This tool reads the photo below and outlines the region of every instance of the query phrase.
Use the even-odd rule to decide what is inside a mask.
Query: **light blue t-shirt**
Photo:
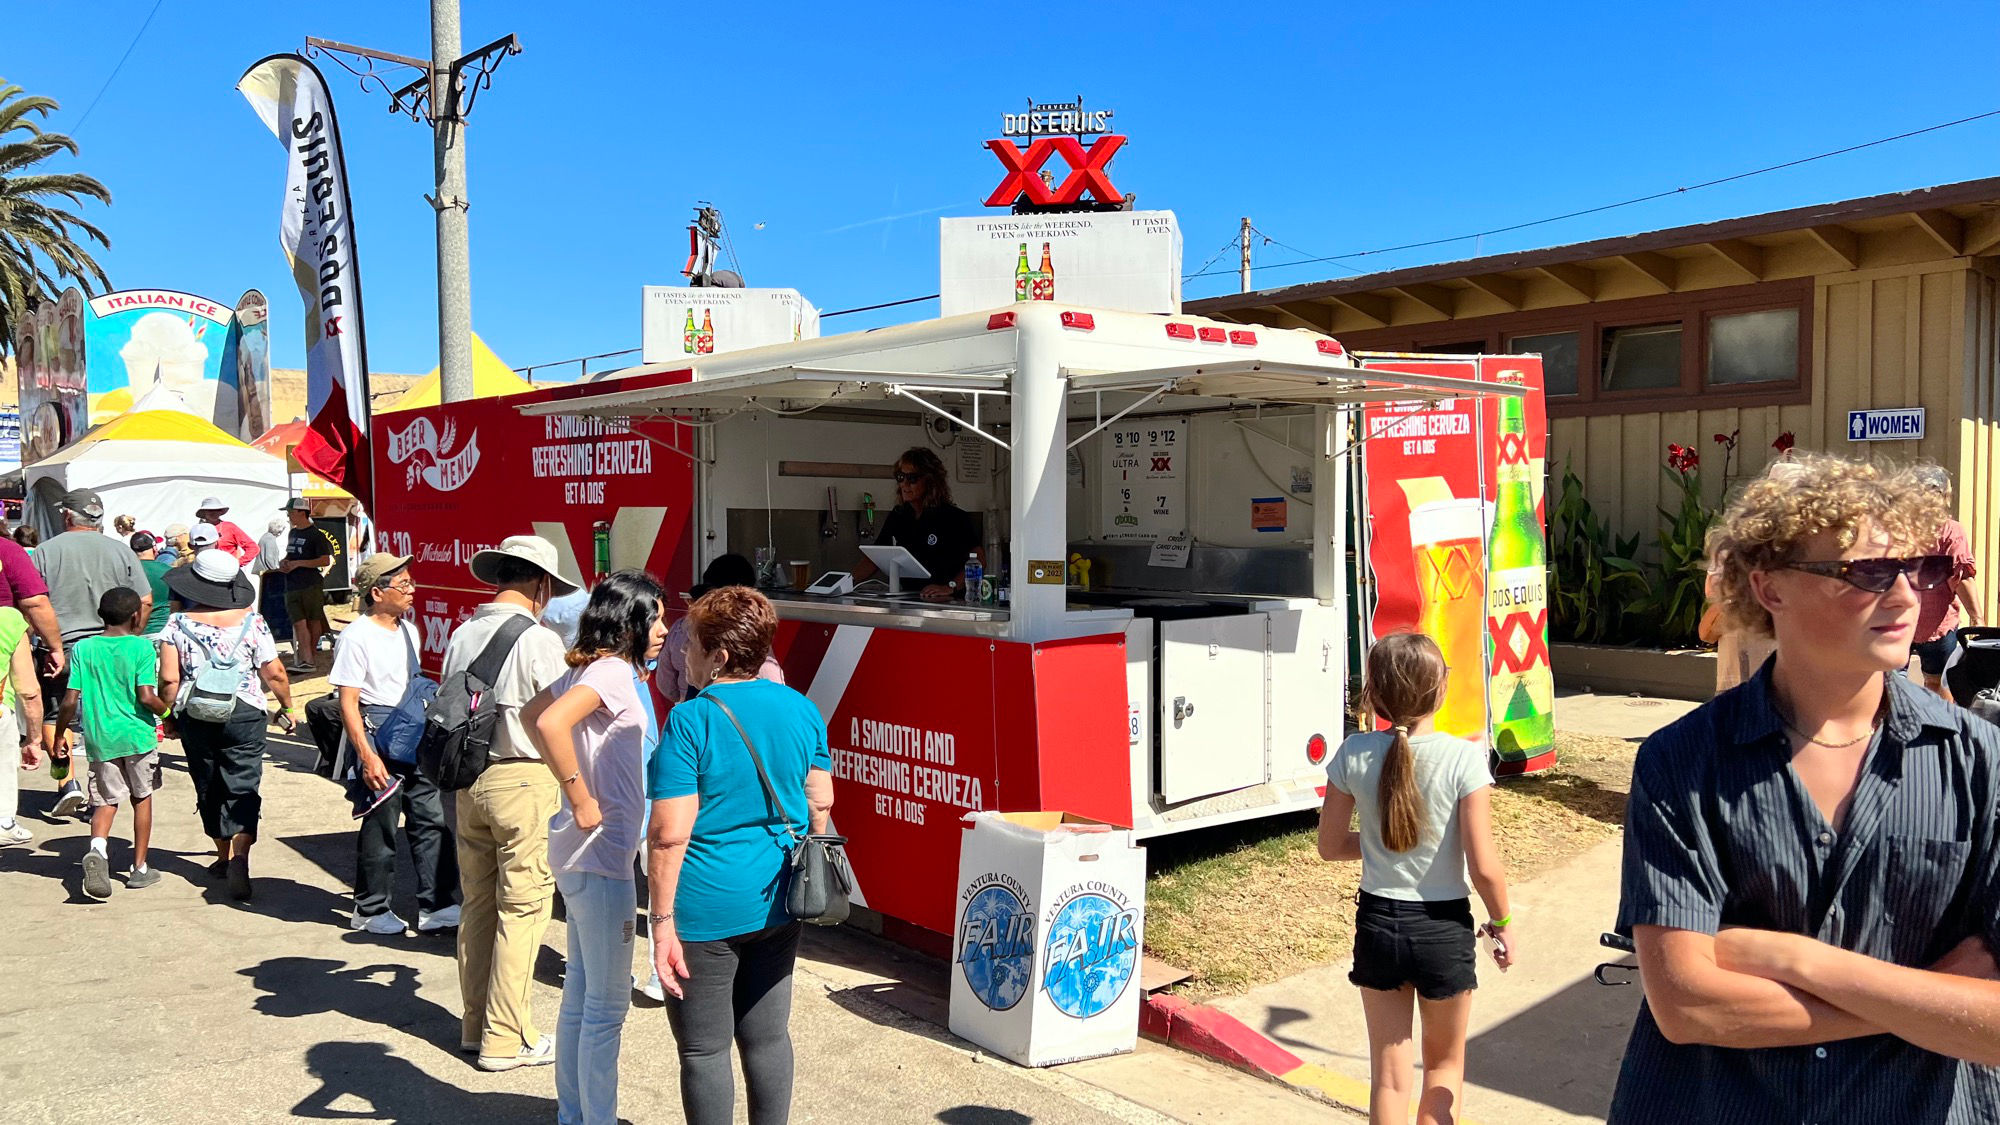
[[[1393,740],[1390,731],[1360,733],[1345,740],[1327,768],[1330,785],[1353,797],[1358,811],[1363,862],[1361,889],[1381,897],[1409,901],[1445,901],[1468,897],[1470,891],[1457,807],[1462,798],[1493,783],[1485,748],[1438,731],[1411,738],[1416,784],[1425,813],[1425,828],[1416,846],[1403,853],[1389,851],[1381,837],[1382,816],[1377,798],[1382,765]]]
[[[788,919],[779,891],[790,838],[771,809],[750,754],[728,717],[712,700],[698,696],[670,711],[666,733],[649,767],[648,795],[655,800],[698,795],[699,807],[678,886],[675,905],[677,933],[685,940],[709,941],[755,932]],[[802,835],[809,829],[804,783],[808,770],[831,768],[825,724],[816,705],[793,688],[761,679],[711,685],[704,693],[725,701],[756,745],[791,828]]]

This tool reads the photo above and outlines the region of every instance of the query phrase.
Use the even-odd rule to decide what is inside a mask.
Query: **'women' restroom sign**
[[[1848,416],[1848,437],[1849,441],[1922,440],[1925,436],[1925,407],[1904,407],[1849,411]]]

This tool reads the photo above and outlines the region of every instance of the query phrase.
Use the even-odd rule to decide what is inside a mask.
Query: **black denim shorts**
[[[1363,891],[1357,897],[1353,967],[1349,975],[1350,982],[1363,988],[1392,991],[1411,984],[1424,999],[1443,1000],[1477,987],[1474,925],[1468,898],[1421,902],[1386,898]]]

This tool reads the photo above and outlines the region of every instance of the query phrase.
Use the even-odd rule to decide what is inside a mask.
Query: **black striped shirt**
[[[1843,828],[1835,832],[1789,765],[1791,748],[1770,694],[1771,661],[1757,675],[1647,739],[1637,756],[1625,830],[1619,931],[1649,924],[1712,934],[1727,925],[1812,935],[1820,941],[1905,966],[1926,967],[1971,934],[2000,947],[2000,731],[1896,676],[1888,677],[1888,714],[1864,762]],[[1626,1051],[1609,1122],[1722,1125],[1777,1123],[1971,1123],[2000,1121],[2000,1070],[1956,1061],[1887,1034],[1799,1047],[1746,1049],[1671,1044],[1662,1034],[1648,1006],[1642,1005]]]

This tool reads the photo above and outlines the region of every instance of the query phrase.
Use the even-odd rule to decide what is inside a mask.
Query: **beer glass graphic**
[[[1438,642],[1450,672],[1443,704],[1435,719],[1436,730],[1482,744],[1486,742],[1484,635],[1484,503],[1477,497],[1426,502],[1411,510],[1409,523],[1420,606],[1417,628]]]

